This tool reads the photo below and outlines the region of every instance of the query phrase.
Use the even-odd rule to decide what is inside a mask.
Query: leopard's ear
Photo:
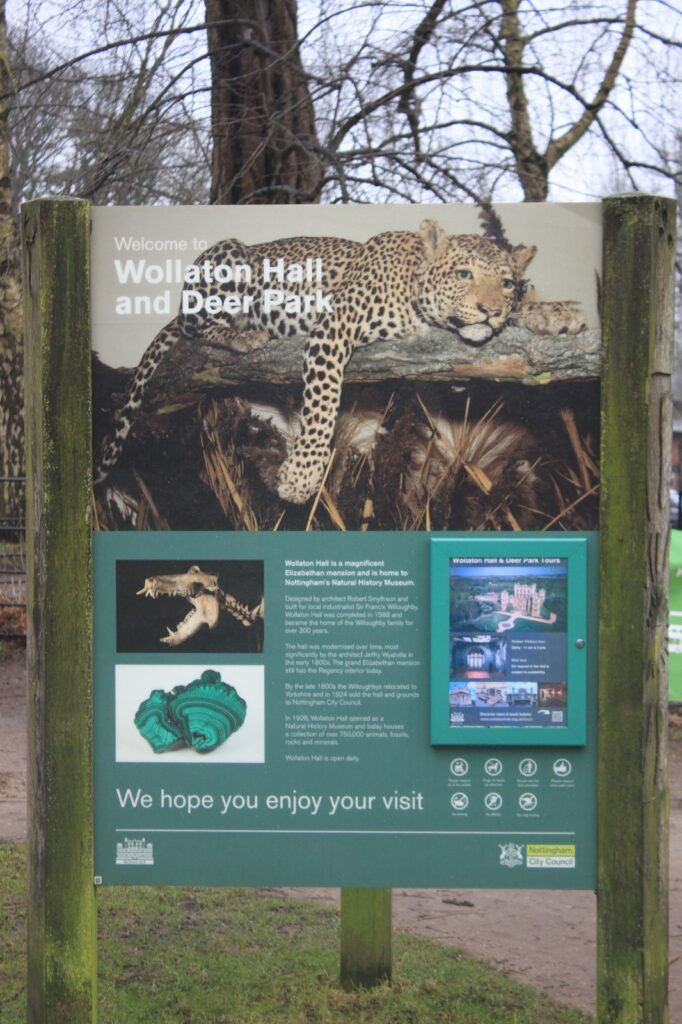
[[[446,233],[437,221],[430,219],[426,219],[420,224],[419,233],[425,248],[427,260],[430,262],[442,256],[447,250],[449,239]]]
[[[537,253],[537,247],[533,245],[529,246],[518,245],[513,247],[511,252],[518,279],[522,277],[527,267]]]

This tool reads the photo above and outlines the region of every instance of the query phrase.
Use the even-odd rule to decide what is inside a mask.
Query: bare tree
[[[15,25],[10,33],[10,53],[14,73],[10,117],[13,171],[17,201],[39,194],[64,193],[89,198],[101,205],[110,203],[207,202],[210,161],[209,125],[201,122],[201,103],[206,104],[210,85],[196,70],[205,60],[205,46],[195,53],[195,36],[206,34],[199,30],[186,31],[195,14],[191,0],[154,6],[146,24],[140,26],[140,9],[129,0],[117,3],[80,5],[61,30],[67,40],[90,20],[87,31],[92,33],[92,47],[85,41],[80,53],[59,40],[62,49],[55,51],[50,32],[51,22]]]
[[[448,200],[486,196],[542,201],[562,175],[561,165],[574,161],[581,169],[575,192],[598,194],[595,169],[608,164],[608,176],[620,166],[632,188],[654,182],[669,191],[681,170],[673,144],[682,19],[666,3],[647,0],[576,0],[568,6],[517,0],[434,0],[420,4],[389,0],[377,3],[329,4],[302,53],[315,84],[313,91],[320,140],[334,173],[329,175],[325,197],[351,199],[387,198]],[[352,42],[338,27],[352,18]]]

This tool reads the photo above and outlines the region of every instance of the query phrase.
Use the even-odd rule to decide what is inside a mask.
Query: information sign
[[[591,442],[598,428],[599,317],[595,281],[601,262],[601,213],[598,205],[468,206],[104,209],[93,211],[92,316],[95,465],[95,877],[106,883],[369,886],[593,887],[595,883],[595,655],[598,455]],[[443,560],[430,566],[434,538],[445,540]]]

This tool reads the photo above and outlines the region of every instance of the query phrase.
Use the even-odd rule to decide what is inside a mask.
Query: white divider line
[[[203,829],[161,828],[117,828],[115,832],[128,834],[134,832],[147,834],[156,833],[219,834],[240,834],[251,835],[258,834],[281,835],[422,835],[458,837],[464,835],[485,835],[551,836],[574,837],[576,832],[537,831],[529,832],[524,830],[476,831],[445,831],[399,830],[394,831],[380,830],[317,830],[295,829],[290,830],[280,829]]]

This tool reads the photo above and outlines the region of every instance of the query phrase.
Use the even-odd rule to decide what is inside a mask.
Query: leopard
[[[337,237],[293,237],[250,245],[235,239],[225,239],[202,252],[185,278],[179,314],[152,340],[134,373],[126,398],[101,449],[95,469],[95,483],[101,483],[117,463],[143,401],[149,382],[166,354],[184,337],[239,353],[256,351],[278,338],[305,337],[300,428],[278,472],[275,489],[283,501],[303,506],[320,489],[331,458],[331,442],[340,406],[345,367],[356,348],[381,341],[395,341],[427,335],[435,329],[453,333],[469,346],[482,347],[508,324],[515,323],[543,333],[576,334],[586,327],[581,308],[574,303],[539,303],[529,300],[525,272],[538,251],[535,245],[513,244],[482,234],[448,234],[438,221],[428,218],[414,231],[385,231],[363,242]],[[266,285],[273,267],[307,267],[306,275],[286,282],[285,302],[267,302]],[[308,280],[314,267],[316,288]]]

